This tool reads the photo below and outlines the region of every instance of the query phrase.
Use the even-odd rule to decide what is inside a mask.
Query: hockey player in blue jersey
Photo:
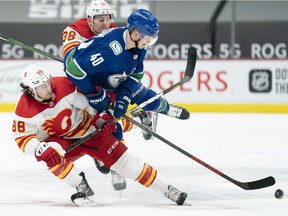
[[[144,68],[143,63],[147,50],[147,46],[152,45],[158,40],[159,25],[157,20],[149,11],[142,9],[138,9],[129,16],[126,27],[109,29],[104,31],[99,35],[81,43],[66,55],[64,61],[64,69],[68,78],[85,94],[88,99],[91,106],[98,111],[106,110],[110,100],[108,92],[111,91],[115,93],[114,109],[114,115],[117,119],[126,112],[129,104],[140,104],[157,94],[154,91],[145,87],[140,81],[144,74]],[[190,114],[187,110],[177,106],[169,104],[165,98],[160,98],[145,106],[143,109],[165,114],[169,116],[184,120],[189,118]]]

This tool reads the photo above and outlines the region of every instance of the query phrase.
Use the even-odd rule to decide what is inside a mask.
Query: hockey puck
[[[277,189],[275,192],[274,196],[276,197],[274,198],[281,199],[283,197],[284,193],[284,191],[280,189]]]

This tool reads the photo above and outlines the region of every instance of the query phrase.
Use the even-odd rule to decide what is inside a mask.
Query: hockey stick
[[[89,139],[96,135],[101,131],[97,129],[97,130],[94,131],[82,138],[78,140],[71,145],[67,147],[64,151],[65,151],[65,155],[66,154],[70,151],[79,146],[85,142]]]
[[[15,45],[17,45],[32,52],[34,52],[42,55],[49,58],[56,60],[60,62],[63,62],[63,59],[57,57],[50,54],[39,49],[37,49],[33,47],[19,41],[9,37],[0,33],[0,38],[3,40]]]
[[[190,47],[188,50],[187,64],[186,65],[185,73],[182,79],[177,83],[164,90],[153,97],[147,100],[135,107],[130,110],[131,115],[132,114],[136,112],[137,110],[141,109],[145,106],[151,103],[160,97],[164,95],[178,87],[187,82],[193,77],[194,71],[196,65],[197,55],[197,51],[194,47]]]
[[[258,180],[250,182],[240,182],[230,177],[211,166],[203,161],[187,152],[156,133],[128,116],[124,115],[125,118],[129,120],[134,124],[144,130],[148,132],[157,138],[178,151],[183,154],[222,177],[243,189],[248,190],[252,190],[259,189],[271,186],[275,184],[275,179],[271,176]],[[188,51],[188,57],[187,64],[184,77],[181,81],[166,89],[155,96],[144,102],[131,110],[130,113],[134,112],[152,102],[183,84],[191,79],[194,73],[194,69],[196,64],[197,54],[195,47],[190,47]],[[63,63],[63,59],[61,59],[43,51],[32,47],[16,40],[6,36],[0,33],[0,38],[10,43],[17,45],[30,51],[38,53],[44,56],[58,61]],[[99,130],[96,130],[91,133],[81,139],[80,139],[65,149],[66,153],[70,151],[80,145],[84,142],[98,133],[99,133]]]
[[[136,121],[132,118],[125,114],[121,117],[123,117],[127,119],[140,128],[148,132],[166,144],[170,146],[191,159],[222,177],[232,183],[245,190],[254,190],[269,187],[275,184],[275,180],[274,177],[270,176],[259,180],[248,182],[241,182],[234,179],[225,174],[193,155],[182,149],[169,141],[153,131],[148,128],[140,123]],[[110,106],[109,109],[114,109],[114,108]]]

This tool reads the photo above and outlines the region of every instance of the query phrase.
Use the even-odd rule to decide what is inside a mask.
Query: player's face
[[[110,15],[106,14],[108,15],[99,15],[95,16],[93,20],[92,19],[93,25],[93,30],[99,33],[100,33],[105,30],[108,29],[112,21],[110,17]]]
[[[44,100],[48,100],[52,98],[53,94],[51,84],[51,79],[50,79],[41,85],[36,87],[35,90],[38,97]]]

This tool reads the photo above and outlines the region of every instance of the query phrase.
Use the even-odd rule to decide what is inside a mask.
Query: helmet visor
[[[151,46],[155,44],[156,43],[158,39],[158,35],[154,36],[154,37],[143,34],[142,33],[140,38],[146,45]]]

